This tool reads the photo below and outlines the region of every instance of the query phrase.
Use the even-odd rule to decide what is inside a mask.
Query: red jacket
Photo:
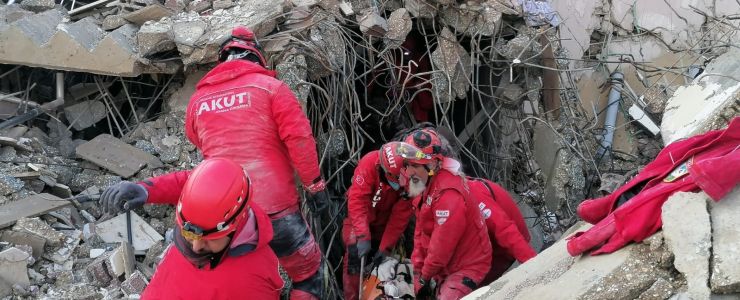
[[[227,252],[219,264],[214,269],[207,266],[202,269],[197,268],[174,246],[169,247],[154,276],[142,295],[142,299],[279,299],[283,282],[279,274],[277,257],[268,245],[273,235],[269,217],[255,205],[251,205],[252,217],[256,219],[256,227],[249,234],[243,229],[237,232]],[[256,244],[253,250],[243,253],[233,254],[235,248],[247,243]]]
[[[493,248],[493,260],[496,261],[498,257],[506,258],[513,257],[520,262],[524,262],[535,256],[536,253],[529,244],[530,236],[523,218],[516,204],[508,193],[502,187],[488,180],[476,178],[470,178],[468,181],[472,198],[478,202],[478,206],[484,219]]]
[[[712,131],[670,144],[661,151],[657,157],[640,172],[637,176],[608,196],[587,201],[602,202],[611,209],[610,213],[613,214],[616,230],[609,238],[606,244],[591,254],[612,253],[632,241],[640,242],[662,227],[661,209],[664,202],[673,194],[680,191],[697,191],[701,189],[717,202],[734,188],[740,180],[740,121],[740,117],[735,117],[730,123],[728,129]],[[688,174],[669,182],[665,179],[673,170],[689,160]],[[620,195],[644,183],[639,193],[624,204],[615,209]],[[595,236],[598,225],[585,232],[579,232],[575,236],[588,235]],[[597,222],[606,217],[596,220],[590,220]],[[574,243],[573,239],[568,243]],[[570,253],[574,255],[581,253]]]
[[[204,158],[225,157],[240,163],[247,171],[254,186],[252,199],[269,214],[275,213],[298,204],[298,194],[295,187],[294,168],[304,186],[309,186],[320,176],[316,148],[309,121],[291,90],[282,82],[274,78],[275,73],[249,61],[235,60],[219,64],[202,78],[192,96],[187,109],[185,123],[187,137],[203,154]],[[171,192],[179,189],[170,185],[177,183],[163,178],[148,186],[150,203],[166,202],[163,198],[177,198],[179,194]]]
[[[415,273],[426,279],[438,277],[443,279],[454,272],[468,277],[479,284],[491,267],[491,243],[477,203],[471,200],[465,178],[453,174],[446,170],[440,170],[438,174],[432,177],[427,190],[414,200],[414,208],[416,212],[416,222],[414,244],[412,259]]]
[[[380,178],[381,174],[379,164],[379,151],[375,150],[368,153],[361,158],[354,172],[352,183],[347,193],[349,218],[355,235],[359,239],[372,240],[380,240],[380,251],[389,251],[393,248],[407,226],[410,218],[413,214],[411,201],[404,200],[399,196],[399,192],[394,190]]]

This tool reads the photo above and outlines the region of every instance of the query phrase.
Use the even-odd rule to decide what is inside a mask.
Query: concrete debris
[[[67,118],[76,130],[81,130],[89,127],[106,117],[107,111],[106,106],[100,101],[92,100],[90,101],[86,101],[69,106],[64,108],[65,114]]]
[[[216,0],[214,1],[213,2],[213,8],[214,10],[225,9],[233,7],[235,5],[237,5],[231,0]]]
[[[501,93],[497,100],[501,100],[502,103],[509,106],[517,107],[521,104],[525,97],[524,90],[519,84],[509,82],[504,80],[497,91]]]
[[[310,88],[305,82],[308,76],[307,71],[307,64],[305,56],[297,53],[294,51],[290,51],[275,68],[278,74],[278,79],[288,85],[295,95],[304,110],[306,109],[306,102],[309,96]]]
[[[20,5],[22,8],[33,12],[42,12],[48,10],[53,9],[55,5],[55,1],[53,0],[23,0]]]
[[[20,227],[31,233],[40,233],[35,230],[43,230],[45,223],[34,221],[39,219],[28,219],[26,218],[36,216],[70,205],[70,202],[62,199],[50,194],[42,193],[44,194],[32,195],[19,201],[15,201],[4,206],[0,213],[0,229],[12,225],[17,222],[16,227]],[[44,236],[42,233],[38,235]]]
[[[47,244],[53,246],[59,246],[62,244],[66,237],[63,233],[57,231],[50,227],[47,223],[43,221],[38,218],[20,218],[16,223],[13,228],[14,231],[28,233],[41,237],[45,239]]]
[[[333,21],[328,20],[318,24],[310,30],[309,37],[309,41],[312,47],[310,55],[306,55],[307,61],[309,78],[314,79],[330,75],[334,72],[340,71],[345,66],[346,54],[345,49],[346,45],[337,24]]]
[[[731,118],[740,114],[740,103],[737,99],[740,95],[740,82],[734,79],[740,77],[740,49],[732,48],[726,53],[711,61],[702,75],[695,79],[691,85],[679,87],[667,102],[661,125],[661,135],[666,145],[677,140],[704,133],[710,130],[723,128]]]
[[[130,295],[141,294],[147,286],[149,282],[145,276],[140,271],[136,271],[121,284],[121,288],[126,295]]]
[[[131,212],[131,216],[133,239],[133,247],[137,255],[144,255],[148,249],[158,241],[165,239],[135,212]],[[102,238],[107,243],[118,243],[128,241],[127,235],[126,214],[121,214],[109,220],[96,224],[95,229],[96,234]]]
[[[385,36],[384,41],[389,48],[398,48],[406,40],[409,33],[411,32],[413,24],[409,12],[404,8],[399,8],[391,13],[388,19],[388,31]]]
[[[4,174],[0,174],[0,195],[4,196],[13,193],[20,191],[24,186],[24,182],[12,176]]]
[[[481,2],[473,1],[469,1],[458,6],[448,6],[441,11],[441,16],[443,21],[454,28],[459,33],[463,33],[472,36],[482,35],[485,36],[490,36],[495,33],[501,23],[502,14],[500,9],[496,6],[497,2],[493,1]]]
[[[145,7],[129,13],[122,16],[125,20],[137,25],[141,25],[148,21],[157,20],[167,17],[172,15],[172,11],[165,7],[159,4],[150,4]]]
[[[526,0],[520,0],[522,7],[522,9],[527,26],[540,26],[548,24],[554,27],[558,26],[561,22],[556,11],[552,7],[548,1]]]
[[[99,287],[105,287],[110,283],[113,278],[109,273],[106,266],[106,262],[111,255],[112,251],[108,251],[101,255],[96,258],[92,263],[88,264],[85,269],[85,273],[89,282],[93,285]]]
[[[444,28],[437,39],[438,43],[438,47],[431,55],[432,64],[436,70],[444,71],[443,73],[435,72],[432,77],[434,94],[436,100],[442,102],[447,102],[451,101],[455,98],[465,98],[469,85],[472,74],[472,62],[470,57],[466,50],[458,43],[455,35],[449,29]]]
[[[15,247],[12,247],[0,252],[0,280],[5,282],[11,286],[17,284],[25,288],[31,284],[26,270],[29,256],[29,254]]]
[[[585,256],[578,258],[571,257],[566,250],[566,240],[561,240],[545,250],[526,263],[510,271],[489,286],[483,288],[488,290],[476,299],[635,299],[661,279],[665,280],[669,278],[670,272],[659,266],[659,251],[651,251],[648,245],[643,244],[631,245],[609,255],[593,256]],[[588,228],[581,227],[576,230],[584,230]]]
[[[715,293],[740,293],[740,252],[738,252],[738,245],[740,245],[740,219],[737,217],[740,212],[740,188],[736,187],[735,190],[726,196],[719,203],[712,203],[711,210],[712,236],[711,282],[711,290]]]
[[[709,264],[712,234],[711,233],[710,218],[706,208],[708,197],[702,193],[691,193],[679,192],[669,197],[668,201],[663,205],[662,212],[663,232],[668,246],[675,256],[674,264],[677,270],[684,274],[688,283],[688,294],[693,299],[708,299],[710,294],[708,283],[709,279]]]
[[[44,247],[47,241],[42,237],[32,233],[17,231],[10,230],[2,231],[2,235],[0,235],[0,242],[4,242],[9,243],[15,245],[24,245],[32,247],[32,254],[34,259],[39,259],[44,252]]]
[[[598,190],[606,194],[610,194],[614,192],[618,188],[625,183],[627,179],[623,175],[612,173],[605,173],[601,175],[601,184]]]
[[[384,37],[388,29],[388,25],[386,19],[381,16],[375,11],[370,11],[362,14],[359,21],[359,26],[362,33],[371,36],[380,37]]]
[[[426,18],[430,19],[435,17],[438,11],[436,6],[432,4],[425,0],[403,0],[404,5],[405,7],[413,17],[420,18]]]
[[[513,61],[517,60],[522,61],[528,60],[539,53],[543,46],[539,42],[535,40],[536,35],[534,31],[527,28],[520,28],[519,32],[516,37],[508,41],[504,41],[503,39],[498,39],[496,47],[497,52],[506,58]]]
[[[102,134],[90,141],[77,147],[76,151],[77,155],[102,167],[107,169],[120,176],[126,178],[131,177],[148,164],[152,164],[159,159],[123,142],[110,135]]]
[[[114,30],[129,23],[123,16],[119,15],[108,15],[103,21],[101,25],[101,28],[106,31],[109,31]]]
[[[189,2],[188,6],[188,10],[193,12],[200,13],[201,13],[210,9],[211,9],[212,5],[212,1],[202,0],[197,0]]]
[[[342,1],[343,2],[340,2],[338,6],[341,11],[343,15],[348,17],[354,15],[354,11],[351,3]]]

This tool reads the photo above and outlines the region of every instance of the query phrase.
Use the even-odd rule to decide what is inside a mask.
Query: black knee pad
[[[275,253],[277,257],[284,257],[294,253],[309,241],[311,236],[307,225],[300,212],[296,212],[285,216],[281,218],[272,220],[272,224],[274,233],[272,241],[269,244],[272,249]]]

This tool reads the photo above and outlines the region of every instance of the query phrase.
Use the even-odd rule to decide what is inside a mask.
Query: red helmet
[[[248,214],[247,203],[251,194],[251,184],[248,176],[241,166],[231,160],[220,158],[206,159],[192,171],[183,188],[176,210],[176,219],[184,237],[190,239],[206,239],[210,240],[222,238],[235,231],[246,222]]]
[[[380,165],[385,174],[386,178],[391,185],[398,184],[401,173],[401,169],[407,164],[426,164],[432,162],[432,157],[422,152],[422,150],[410,144],[402,142],[389,142],[382,146],[380,150]]]
[[[432,128],[427,127],[416,130],[407,135],[404,141],[419,148],[426,154],[434,158],[441,159],[449,155],[447,142]]]
[[[239,58],[243,58],[252,55],[258,59],[260,64],[264,67],[267,65],[264,57],[261,52],[261,48],[258,41],[257,41],[254,33],[248,28],[244,26],[237,26],[232,31],[230,38],[225,41],[221,46],[219,52],[219,62],[223,62],[229,59],[229,58],[233,53],[238,52],[239,54]]]

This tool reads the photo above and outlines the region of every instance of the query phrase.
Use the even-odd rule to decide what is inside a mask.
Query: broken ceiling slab
[[[92,140],[77,147],[76,152],[78,156],[106,169],[122,177],[127,178],[131,177],[148,164],[156,163],[158,159],[154,156],[125,143],[118,139],[108,134],[100,134]]]
[[[447,102],[451,101],[455,98],[464,98],[467,92],[472,74],[472,61],[466,50],[459,44],[455,35],[446,26],[437,37],[438,45],[437,49],[431,54],[431,59],[435,70],[443,71],[445,73],[437,72],[433,73],[432,79],[433,83],[433,87],[435,99],[440,102]]]
[[[466,34],[470,36],[482,35],[487,36],[494,34],[501,23],[502,13],[503,8],[497,8],[501,5],[496,2],[490,1],[480,3],[476,1],[469,1],[458,6],[451,6],[444,8],[441,12],[441,16],[444,22],[454,28],[457,32]]]
[[[719,129],[726,126],[728,120],[740,114],[740,83],[735,79],[740,77],[740,49],[732,48],[729,51],[711,61],[704,72],[696,78],[691,85],[680,87],[676,90],[666,105],[661,125],[661,133],[665,146],[677,140],[704,133],[710,130]]]
[[[55,210],[71,204],[70,202],[50,194],[42,193],[43,194],[34,195],[0,206],[0,228],[4,228],[16,223],[16,221],[22,218],[38,216],[47,212]]]
[[[133,236],[133,246],[134,250],[137,255],[144,255],[148,249],[158,242],[163,240],[164,238],[138,215],[132,211],[131,214],[131,224]],[[119,243],[128,241],[127,232],[126,214],[120,214],[112,219],[96,224],[95,231],[105,243]]]

